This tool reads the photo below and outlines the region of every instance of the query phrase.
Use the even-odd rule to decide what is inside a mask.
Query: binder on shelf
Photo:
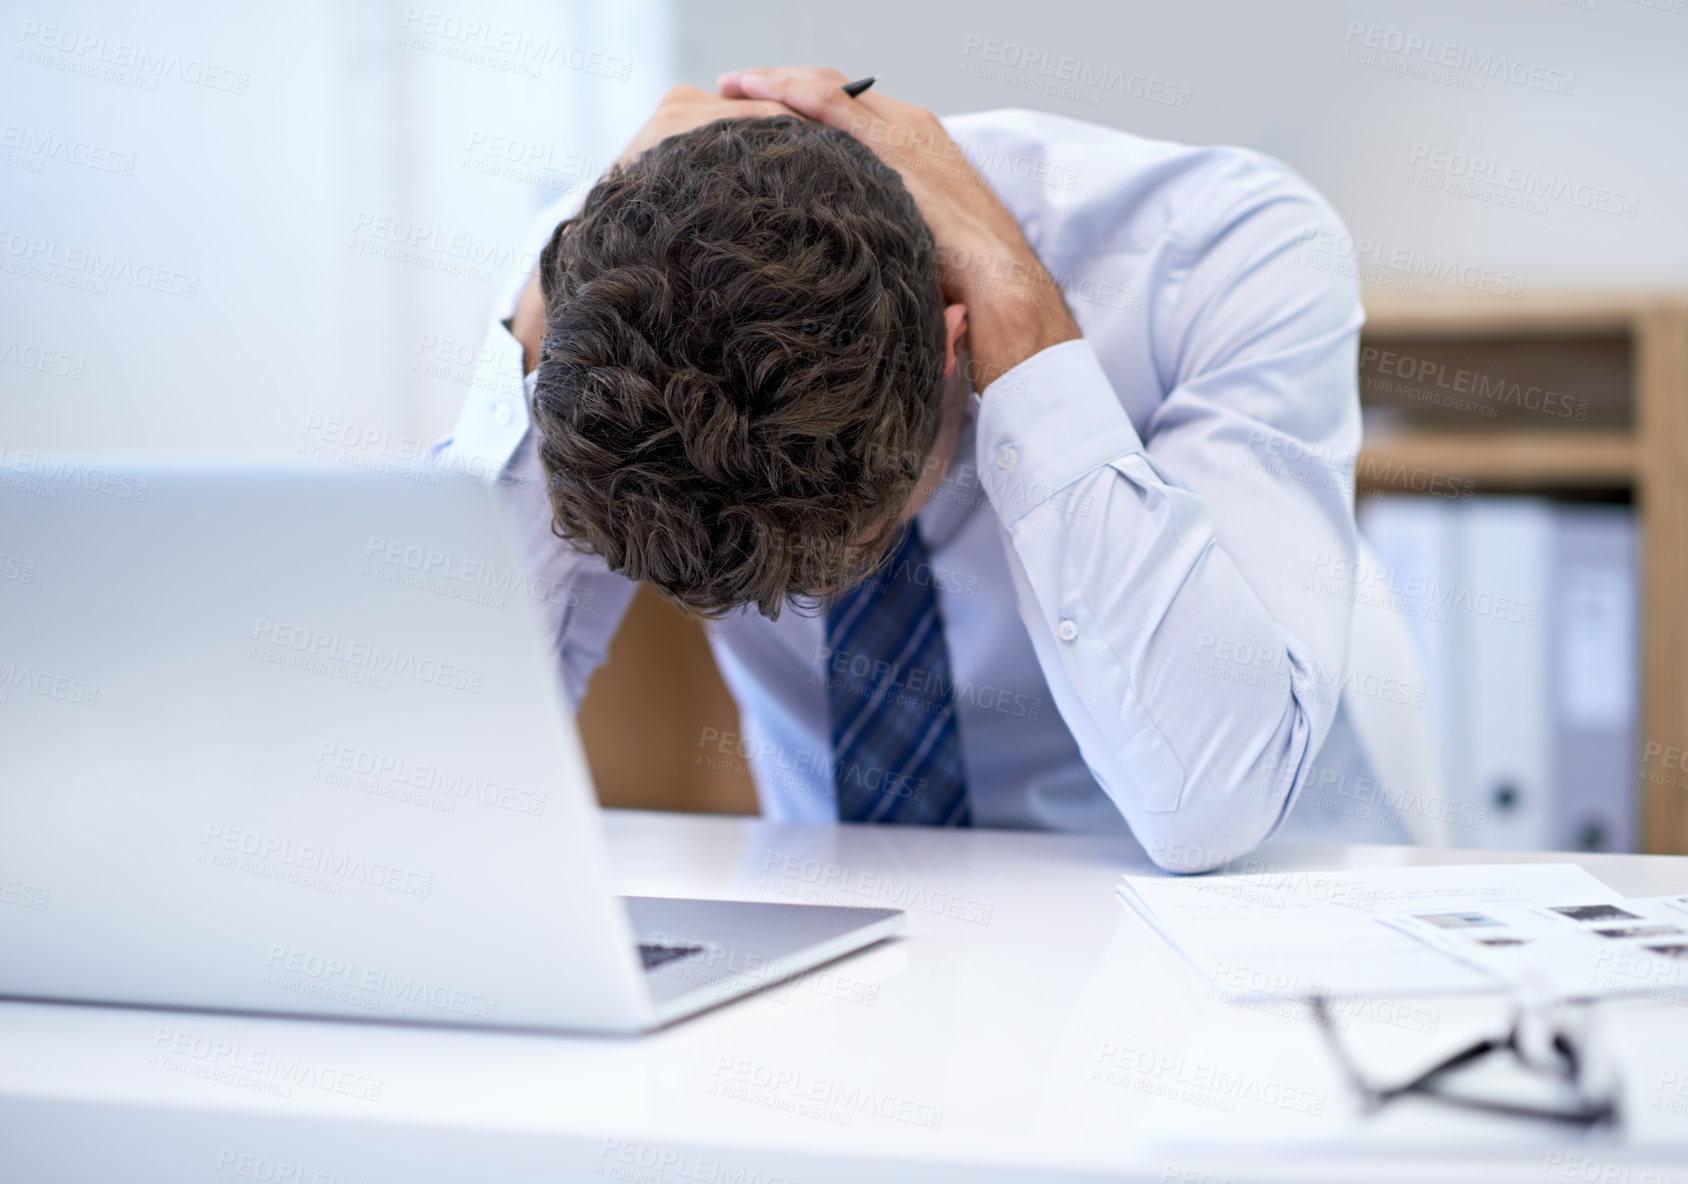
[[[1419,660],[1419,674],[1424,689],[1423,708],[1439,744],[1443,792],[1450,800],[1426,806],[1448,821],[1448,840],[1457,846],[1478,845],[1474,832],[1483,815],[1464,802],[1454,774],[1466,765],[1456,721],[1463,704],[1460,683],[1464,673],[1450,635],[1451,508],[1441,498],[1386,496],[1365,499],[1359,506],[1360,526],[1383,568],[1378,572],[1360,572],[1360,595],[1392,596],[1395,610],[1403,614]]]
[[[1548,604],[1552,576],[1555,524],[1553,508],[1541,499],[1479,498],[1460,507],[1463,575],[1456,602],[1464,611],[1454,614],[1466,668],[1467,709],[1461,720],[1468,729],[1465,797],[1488,806],[1483,846],[1523,849],[1547,849],[1553,832],[1552,709],[1549,691],[1550,626]]]
[[[1484,497],[1463,505],[1432,498],[1391,496],[1366,499],[1360,507],[1361,527],[1386,567],[1370,583],[1389,588],[1406,618],[1421,660],[1426,708],[1443,750],[1451,841],[1464,847],[1633,851],[1639,839],[1638,742],[1638,543],[1634,513],[1628,506],[1564,505],[1542,499]]]
[[[1638,743],[1637,544],[1634,514],[1627,506],[1563,506],[1557,511],[1551,684],[1554,707],[1554,809],[1549,845],[1560,850],[1634,851],[1638,837],[1637,747]]]

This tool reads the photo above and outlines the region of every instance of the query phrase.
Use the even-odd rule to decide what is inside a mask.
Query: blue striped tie
[[[929,556],[913,522],[885,564],[826,608],[827,678],[835,786],[840,820],[969,827],[972,822],[952,686],[953,682]]]

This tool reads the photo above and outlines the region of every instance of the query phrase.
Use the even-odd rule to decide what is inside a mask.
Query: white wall
[[[208,449],[286,451],[322,439],[331,420],[356,447],[404,454],[433,439],[454,417],[495,285],[509,274],[530,214],[581,178],[580,162],[611,157],[644,119],[669,77],[666,0],[634,0],[598,7],[535,0],[443,5],[427,0],[247,5],[3,0],[0,12],[0,410],[0,450]],[[538,160],[488,175],[474,166],[502,168],[493,147]],[[462,276],[447,269],[467,251],[493,260]],[[422,351],[425,341],[453,343],[442,360]]]
[[[681,80],[707,86],[725,69],[765,64],[832,63],[853,77],[875,73],[886,91],[947,113],[1003,106],[1034,106],[1165,139],[1245,144],[1289,161],[1332,199],[1354,233],[1392,250],[1420,251],[1518,277],[1528,292],[1573,285],[1688,284],[1688,0],[1206,0],[974,0],[964,3],[858,0],[846,5],[805,5],[767,0],[692,0],[676,8]],[[1502,176],[1510,168],[1609,192],[1608,206],[1634,198],[1634,217],[1579,208],[1573,199],[1546,202],[1545,212],[1507,208],[1474,197],[1428,190],[1407,180],[1415,146],[1494,159]],[[1506,59],[1524,83],[1488,78],[1478,93],[1343,59],[1345,49],[1365,49],[1365,32],[1349,37],[1354,22],[1379,28],[1378,39],[1421,36],[1431,52]],[[1127,93],[1154,79],[1161,97],[1189,97],[1186,108],[1093,87],[1098,103],[1037,93],[1025,85],[1053,79],[1062,58],[1076,59],[1094,77],[1119,75]],[[1562,75],[1575,75],[1569,94],[1546,91]],[[1013,67],[1028,51],[1041,54],[1046,65]],[[1424,48],[1386,60],[1423,63]],[[1503,186],[1482,186],[1487,197],[1509,194]]]
[[[861,0],[846,6],[748,0],[501,1],[443,8],[429,0],[309,0],[289,6],[0,0],[0,449],[295,449],[330,420],[370,448],[410,452],[450,425],[500,269],[448,275],[454,242],[509,260],[530,213],[614,155],[672,81],[711,85],[719,70],[764,62],[829,62],[942,111],[1033,104],[1161,137],[1248,144],[1287,159],[1331,196],[1357,236],[1519,276],[1529,292],[1570,285],[1688,284],[1688,14],[1688,0],[1379,0],[1266,5],[1253,0],[979,0],[968,4]],[[1354,21],[1577,76],[1568,96],[1492,79],[1477,94],[1342,60]],[[1476,155],[1634,200],[1634,218],[1550,200],[1539,214],[1416,186],[1406,179],[1415,146]],[[1064,56],[1130,92],[1151,79],[1184,107],[1101,88],[1094,103],[1025,90],[1045,75],[1011,59],[1031,50],[1056,70]],[[397,224],[433,228],[407,262],[362,252],[392,247]],[[494,138],[538,167],[487,175]],[[164,65],[161,71],[107,66],[127,42]],[[91,267],[108,269],[103,292],[75,289]],[[137,277],[184,289],[180,295],[140,286]],[[546,57],[535,78],[510,67]]]

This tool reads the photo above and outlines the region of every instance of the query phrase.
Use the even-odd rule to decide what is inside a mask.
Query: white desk
[[[912,913],[906,937],[644,1039],[566,1038],[99,1007],[0,1004],[0,1183],[97,1181],[334,1184],[620,1180],[651,1184],[1072,1179],[1223,1180],[1680,1180],[1688,1176],[1688,1007],[1628,1002],[1604,1010],[1604,1032],[1626,1070],[1628,1131],[1618,1141],[1463,1115],[1414,1101],[1362,1120],[1304,1015],[1238,1008],[1205,998],[1195,977],[1113,894],[1120,872],[1149,867],[1140,850],[1120,839],[875,827],[784,827],[737,819],[622,813],[607,816],[621,892],[903,905]],[[1417,1000],[1350,1016],[1346,1036],[1358,1048],[1406,1067],[1497,1019],[1499,1000]],[[1275,869],[1506,860],[1503,853],[1280,846],[1259,853]],[[1577,860],[1622,894],[1688,892],[1688,858],[1593,856]],[[309,1071],[264,1076],[230,1066],[299,1064]],[[160,1041],[202,1051],[161,1055]]]

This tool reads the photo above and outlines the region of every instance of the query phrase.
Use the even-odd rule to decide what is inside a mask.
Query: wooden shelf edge
[[[1633,332],[1642,319],[1659,308],[1688,308],[1688,289],[1615,289],[1600,291],[1567,290],[1532,293],[1519,300],[1469,293],[1446,293],[1433,298],[1405,296],[1390,289],[1365,286],[1361,297],[1367,313],[1366,333],[1393,336],[1433,335],[1438,337],[1491,335],[1497,333],[1541,334],[1559,332],[1576,335]]]
[[[1636,482],[1640,468],[1640,447],[1634,435],[1620,431],[1568,433],[1524,432],[1486,433],[1456,432],[1410,432],[1380,436],[1362,449],[1355,474],[1361,488],[1411,488],[1414,475],[1430,474],[1483,486],[1622,486]]]
[[[1656,853],[1688,855],[1688,776],[1683,773],[1682,753],[1688,746],[1688,478],[1688,328],[1688,308],[1659,308],[1644,320],[1637,344],[1636,409],[1644,481],[1642,497],[1644,608],[1642,755],[1643,850]]]

